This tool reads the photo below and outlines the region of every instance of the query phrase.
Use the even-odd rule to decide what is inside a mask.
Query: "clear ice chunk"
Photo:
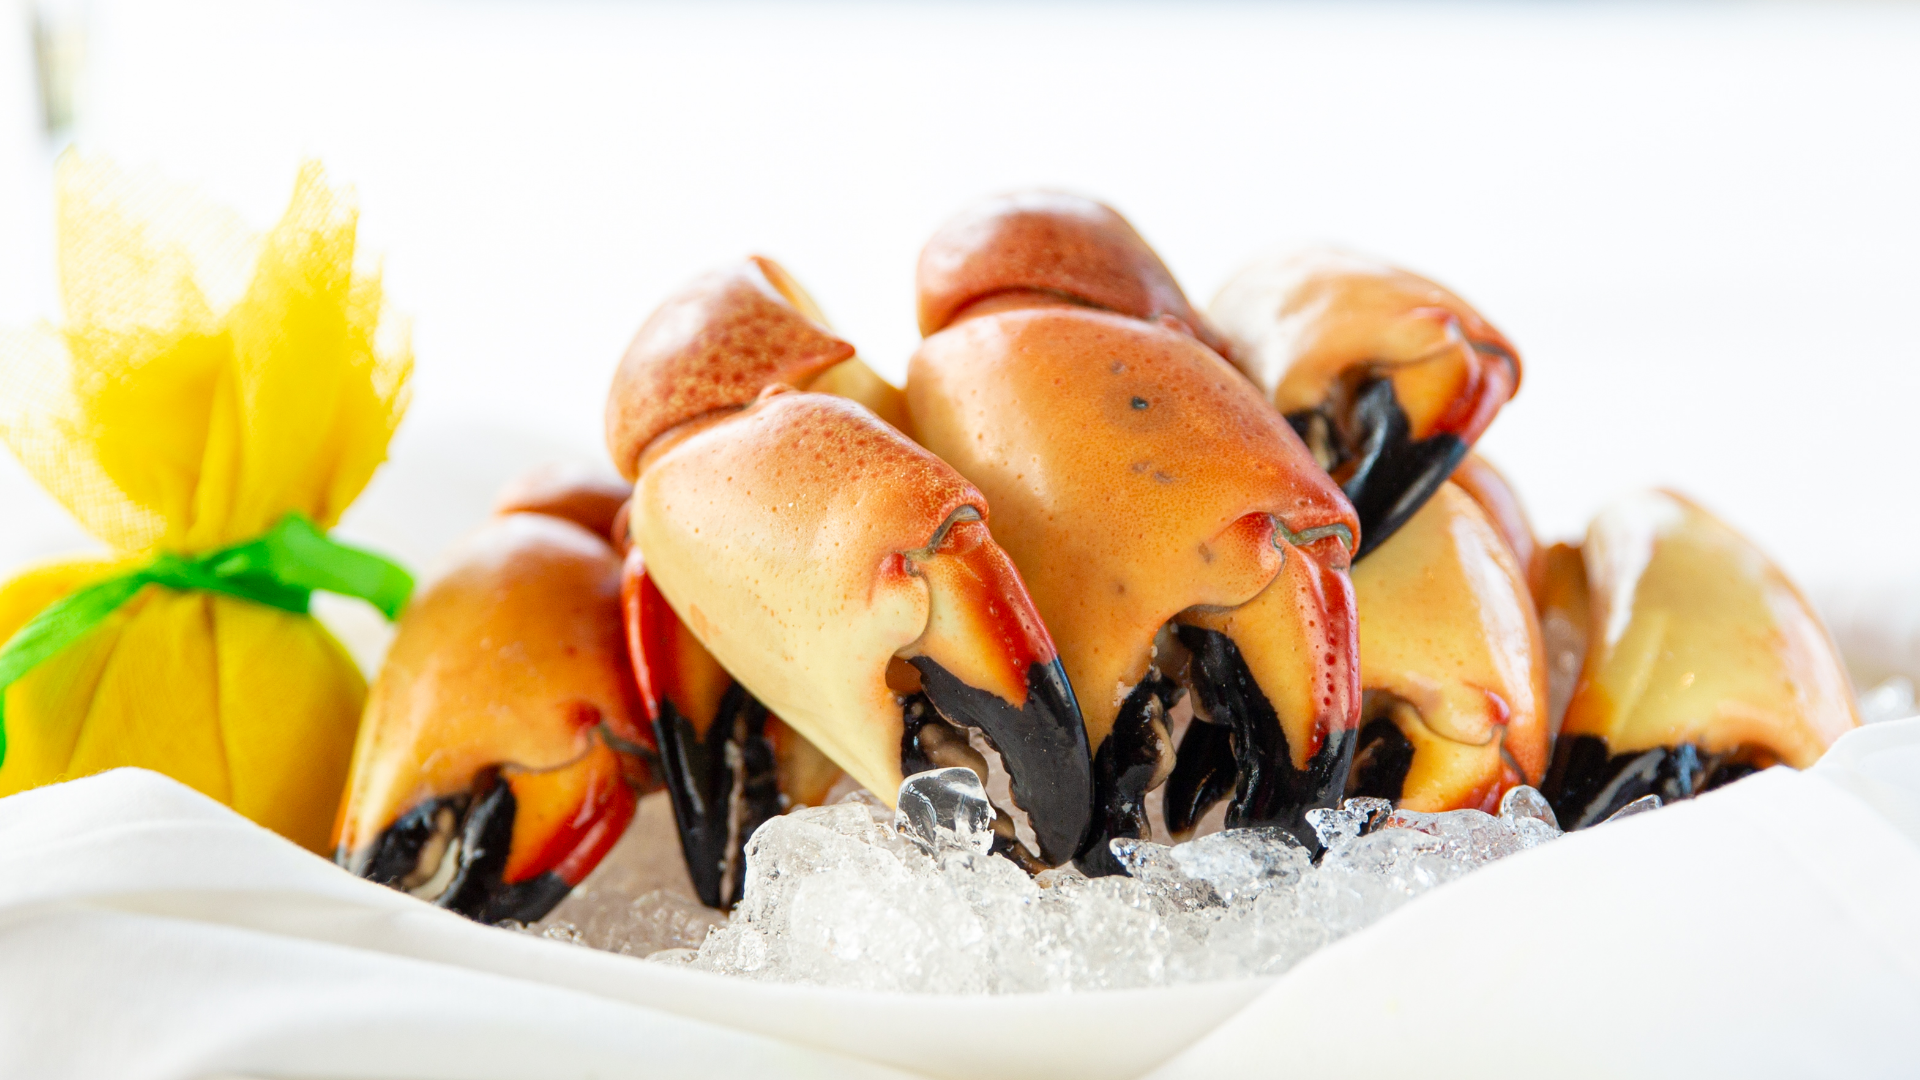
[[[1531,786],[1519,785],[1508,790],[1502,798],[1498,810],[1499,817],[1509,822],[1525,819],[1532,819],[1544,822],[1558,831],[1557,817],[1543,794]]]
[[[1376,797],[1347,798],[1340,808],[1317,808],[1306,812],[1305,816],[1309,826],[1313,828],[1322,846],[1330,849],[1346,843],[1379,827],[1393,810],[1391,801]]]
[[[979,776],[972,770],[960,766],[920,772],[906,778],[900,786],[894,823],[897,830],[931,856],[949,850],[968,851],[983,855],[990,851],[995,837],[992,828],[995,812]]]
[[[1661,797],[1656,794],[1648,794],[1630,802],[1597,824],[1604,824],[1650,812],[1661,808],[1663,804]]]

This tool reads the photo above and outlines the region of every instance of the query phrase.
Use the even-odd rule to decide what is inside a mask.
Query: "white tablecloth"
[[[0,800],[0,1074],[9,1077],[736,1077],[1225,1077],[1258,1068],[1262,1076],[1895,1076],[1911,1070],[1910,1021],[1920,1013],[1920,848],[1920,718],[1852,733],[1808,773],[1774,770],[1688,804],[1570,837],[1445,886],[1274,980],[1137,992],[991,998],[889,997],[729,980],[476,925],[351,876],[162,777],[126,769]]]

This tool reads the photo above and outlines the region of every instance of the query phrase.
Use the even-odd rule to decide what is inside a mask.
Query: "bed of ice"
[[[912,776],[902,787],[897,813],[862,791],[832,806],[799,810],[765,823],[749,841],[745,898],[728,919],[666,892],[607,909],[590,924],[550,926],[546,936],[747,978],[894,992],[995,993],[1132,988],[1281,973],[1323,946],[1371,924],[1407,901],[1492,861],[1561,836],[1545,798],[1528,786],[1509,791],[1495,816],[1471,810],[1432,814],[1393,810],[1383,799],[1358,799],[1308,816],[1326,850],[1317,863],[1293,837],[1278,829],[1232,829],[1176,845],[1114,840],[1114,851],[1131,876],[1090,879],[1067,867],[1032,877],[990,850],[992,809],[976,776],[966,769],[944,769]],[[1651,797],[1621,815],[1658,805]]]

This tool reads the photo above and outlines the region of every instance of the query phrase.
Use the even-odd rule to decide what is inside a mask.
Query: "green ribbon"
[[[366,600],[392,621],[409,598],[414,582],[404,569],[383,557],[333,541],[304,515],[294,512],[254,540],[193,557],[162,553],[139,569],[80,588],[44,609],[0,647],[0,763],[4,762],[7,747],[4,710],[6,689],[29,671],[79,640],[149,584],[230,595],[296,614],[308,614],[312,592],[323,591]]]

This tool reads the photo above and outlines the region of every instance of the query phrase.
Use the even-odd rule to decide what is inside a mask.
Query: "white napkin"
[[[1224,1077],[1257,1068],[1262,1076],[1892,1075],[1913,1060],[1903,1029],[1920,1010],[1920,928],[1909,912],[1920,882],[1920,718],[1850,734],[1809,774],[1776,770],[1678,808],[1589,831],[1505,861],[1432,893],[1275,980],[1132,992],[988,998],[887,996],[735,981],[479,926],[345,873],[159,775],[125,769],[0,800],[0,1074],[9,1077],[734,1077]]]

